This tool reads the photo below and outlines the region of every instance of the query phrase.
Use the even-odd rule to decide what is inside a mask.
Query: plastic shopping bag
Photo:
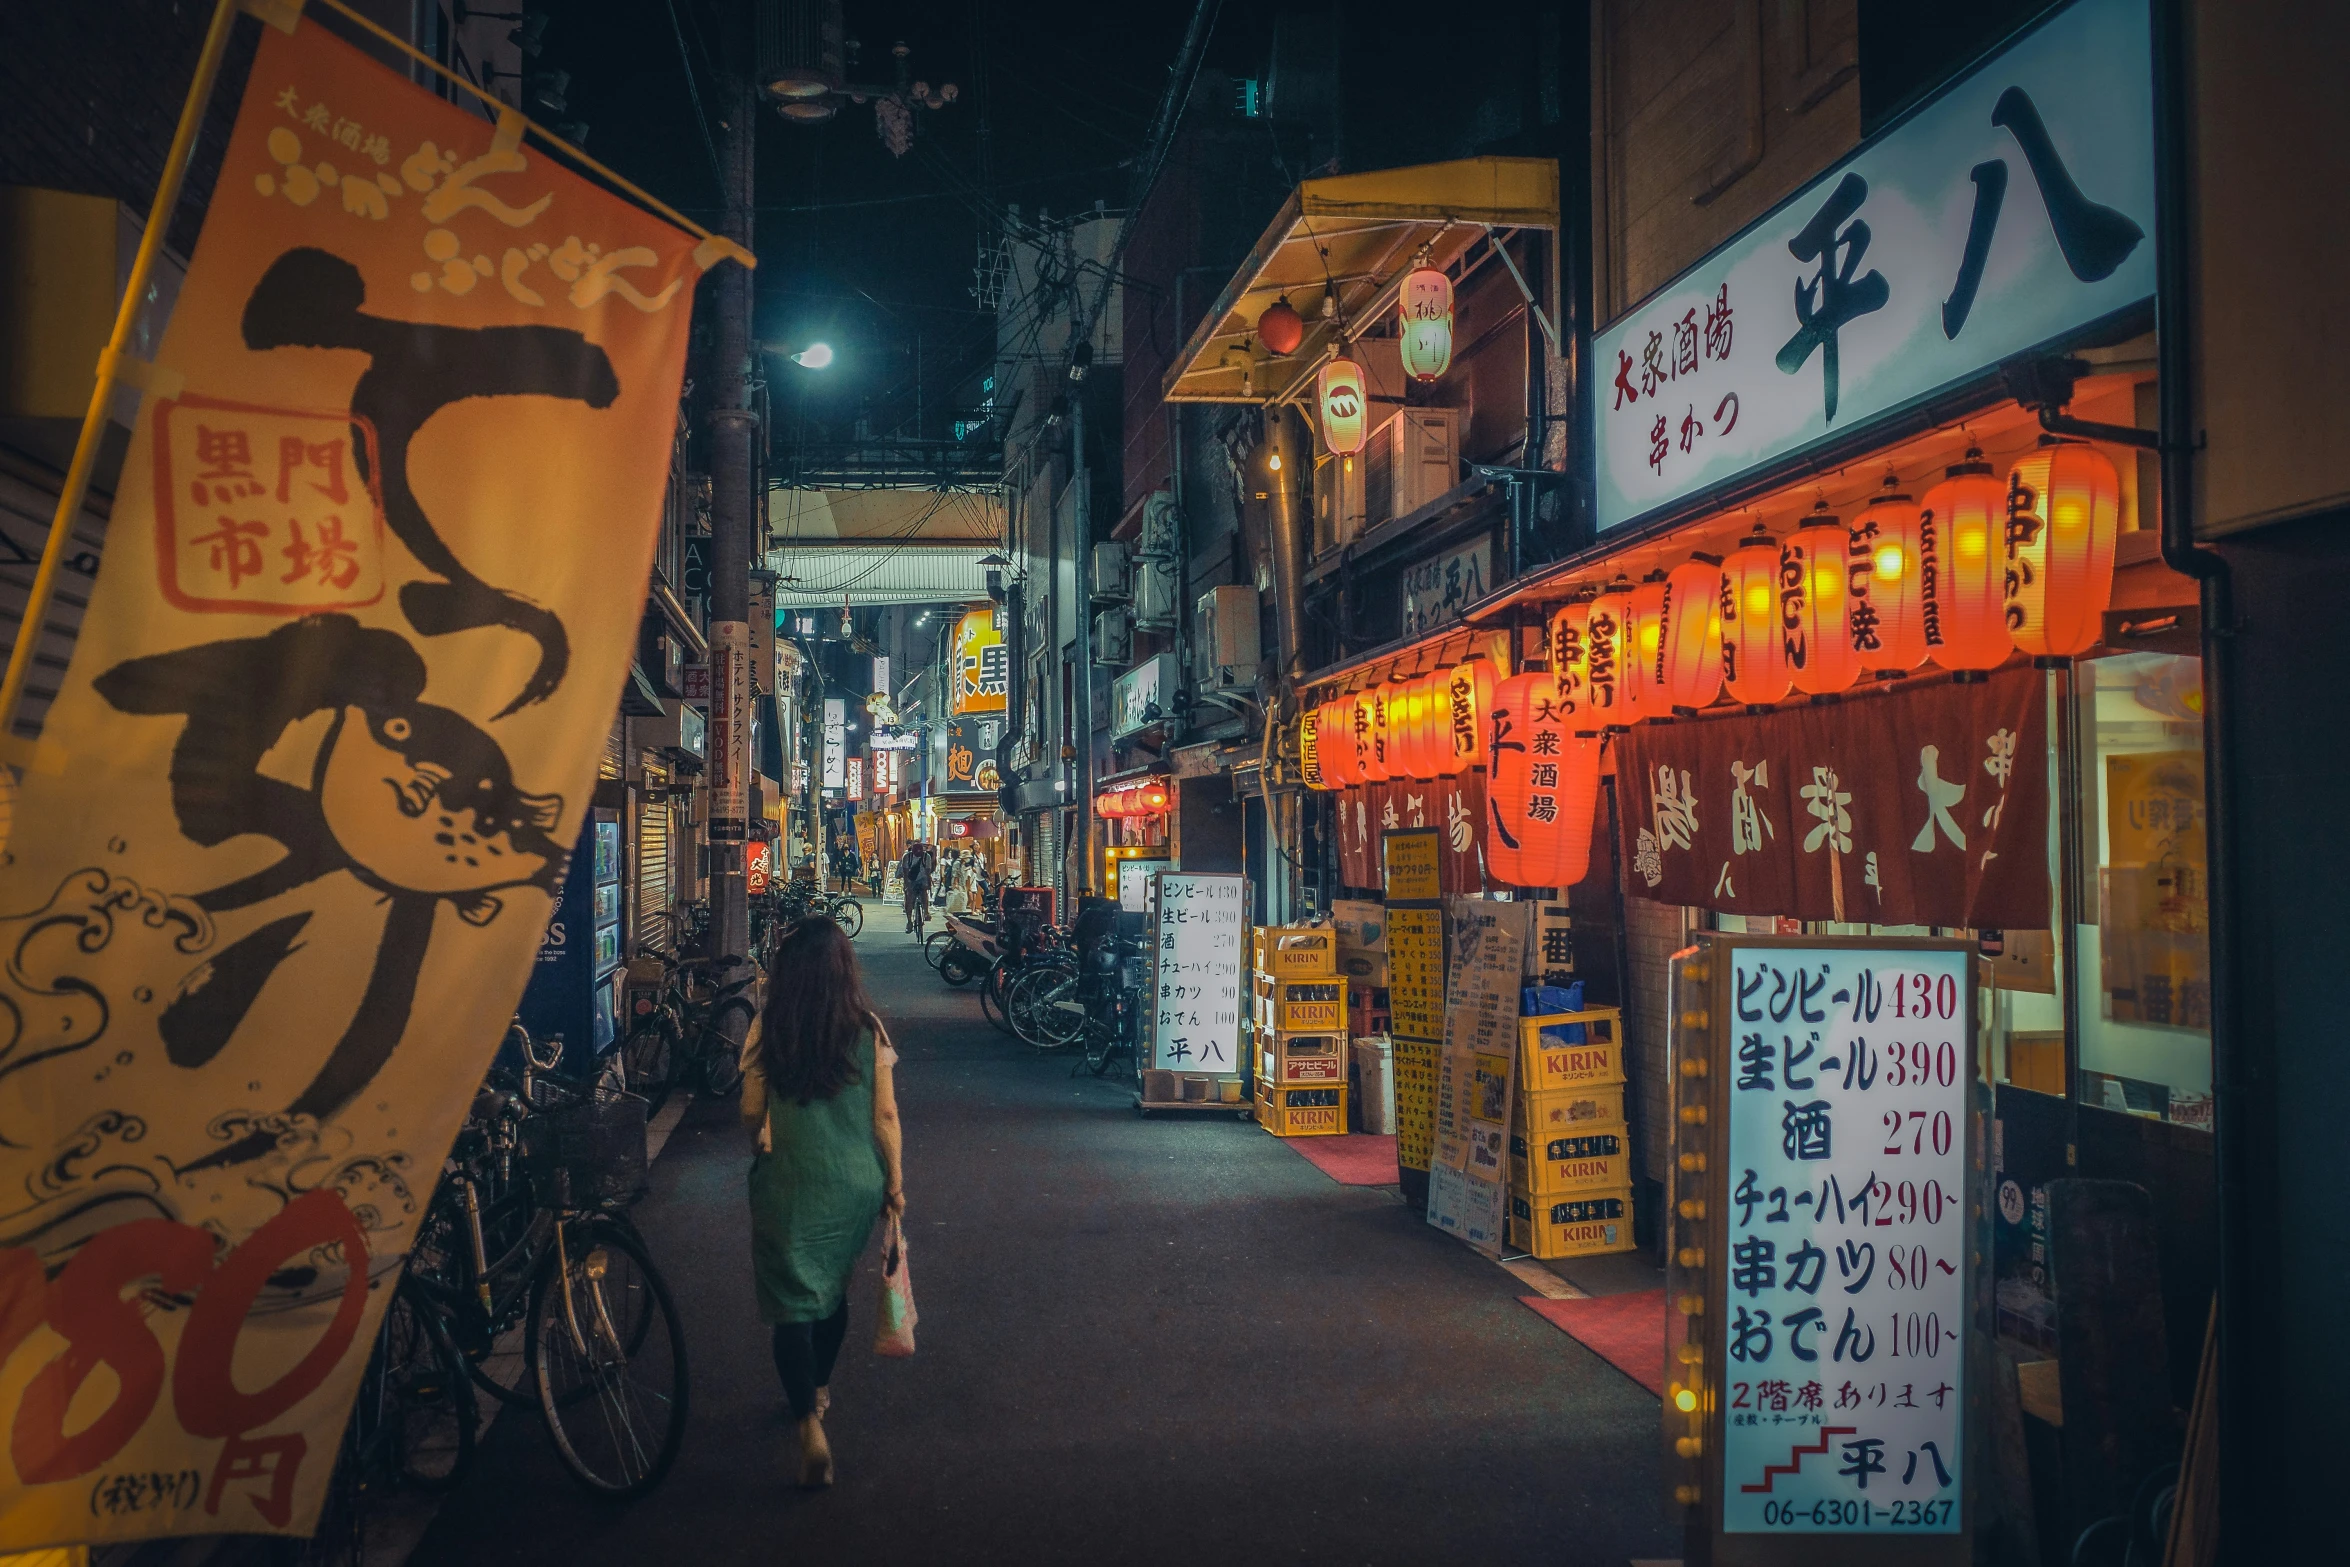
[[[901,1219],[892,1214],[885,1229],[874,1347],[875,1354],[892,1357],[909,1357],[915,1353],[916,1308],[911,1287],[905,1239]]]

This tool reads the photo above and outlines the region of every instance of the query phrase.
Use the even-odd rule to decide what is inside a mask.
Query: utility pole
[[[712,528],[709,645],[712,664],[709,787],[710,880],[716,957],[736,960],[748,952],[750,938],[745,857],[749,808],[751,701],[750,573],[756,557],[758,522],[753,491],[758,417],[753,400],[753,292],[750,271],[734,265],[719,270],[714,318],[714,372],[708,431],[712,492]],[[754,250],[753,184],[758,98],[747,74],[731,79],[724,125],[725,235]]]

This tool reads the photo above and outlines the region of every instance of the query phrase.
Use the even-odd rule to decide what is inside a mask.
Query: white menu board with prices
[[[1243,997],[1248,885],[1240,875],[1164,872],[1158,878],[1158,912],[1153,1012],[1154,1066],[1176,1072],[1230,1074],[1240,1071],[1238,1040]]]
[[[1957,942],[1708,939],[1678,958],[1678,1170],[1676,1217],[1674,1286],[1704,1323],[1700,1356],[1679,1356],[1665,1420],[1689,1419],[1681,1455],[1702,1462],[1704,1483],[1681,1494],[1717,1530],[1716,1562],[1778,1562],[1781,1550],[1752,1536],[1901,1536],[1911,1551],[1966,1530],[1969,1377],[1966,1362],[1979,1212],[1971,954]],[[1875,1561],[1880,1551],[1831,1549],[1815,1540],[1815,1561]]]

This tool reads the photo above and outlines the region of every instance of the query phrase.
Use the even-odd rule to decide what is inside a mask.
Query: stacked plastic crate
[[[1337,967],[1336,933],[1326,927],[1258,927],[1252,937],[1252,1005],[1258,1121],[1276,1136],[1339,1135],[1348,1131],[1348,1056],[1346,987]]]
[[[1513,1128],[1507,1242],[1543,1260],[1631,1250],[1634,1245],[1633,1179],[1624,1106],[1625,1081],[1620,1013],[1613,1007],[1521,1018],[1520,1080]]]

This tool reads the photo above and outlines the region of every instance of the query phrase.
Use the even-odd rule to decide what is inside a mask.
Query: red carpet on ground
[[[1581,1299],[1550,1299],[1537,1296],[1520,1296],[1523,1303],[1660,1397],[1665,1390],[1665,1295],[1661,1289]]]
[[[1397,1139],[1394,1135],[1350,1134],[1335,1136],[1284,1139],[1289,1146],[1335,1181],[1355,1186],[1385,1186],[1398,1184]]]

